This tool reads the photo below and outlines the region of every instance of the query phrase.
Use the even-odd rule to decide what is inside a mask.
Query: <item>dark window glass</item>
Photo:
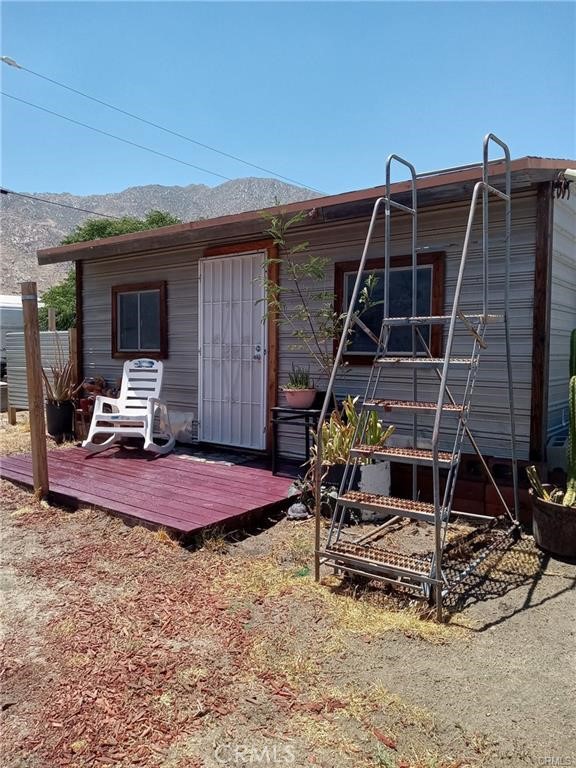
[[[394,268],[390,269],[389,316],[394,317],[406,317],[412,315],[412,272],[409,268]],[[371,295],[371,307],[361,314],[360,320],[379,338],[383,317],[383,270],[375,270],[370,273],[376,276],[377,281]],[[423,266],[418,268],[417,291],[417,314],[426,316],[431,314],[432,282],[432,266]],[[377,344],[363,331],[356,326],[351,335],[346,354],[375,354]],[[411,331],[410,327],[392,328],[387,348],[389,353],[412,353]],[[353,290],[357,273],[344,274],[344,293],[347,309]],[[420,330],[427,344],[430,345],[430,326],[422,326]],[[423,352],[423,346],[419,344],[418,351]]]
[[[118,334],[120,342],[120,351],[156,351],[160,349],[160,291],[154,290],[139,292],[135,291],[118,294]]]
[[[140,344],[139,348],[143,350],[160,350],[160,291],[149,291],[140,294]]]
[[[121,350],[132,351],[139,349],[139,342],[138,311],[139,297],[138,293],[122,293],[118,295],[118,326],[119,346]]]

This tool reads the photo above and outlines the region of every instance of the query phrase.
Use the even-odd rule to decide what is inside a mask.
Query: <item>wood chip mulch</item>
[[[35,578],[55,595],[55,607],[43,630],[40,691],[34,690],[35,711],[28,712],[26,733],[18,734],[18,721],[9,715],[18,711],[18,701],[4,715],[3,756],[26,756],[31,765],[59,767],[138,765],[152,766],[162,763],[172,746],[193,735],[207,718],[214,719],[233,713],[238,698],[235,685],[248,639],[243,629],[247,616],[234,610],[209,590],[220,564],[211,555],[191,557],[177,547],[157,541],[149,532],[134,529],[119,538],[118,528],[111,523],[100,535],[69,543],[62,555],[33,558],[17,566],[23,576]],[[2,685],[26,696],[26,679],[30,680],[30,667],[19,658],[18,627],[3,648]],[[51,510],[39,509],[20,523],[49,538],[49,526],[61,525]],[[182,764],[194,768],[202,762],[188,756]],[[20,709],[26,711],[26,701],[20,701]]]

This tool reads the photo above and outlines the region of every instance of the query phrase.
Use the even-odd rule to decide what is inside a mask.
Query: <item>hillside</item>
[[[307,199],[315,195],[308,190],[271,179],[241,178],[211,188],[205,185],[173,186],[152,185],[127,188],[121,192],[98,195],[79,196],[66,193],[30,193],[44,199],[115,216],[130,215],[140,217],[153,209],[166,211],[185,221],[208,218],[271,206],[277,198],[282,203]],[[67,272],[69,264],[62,264],[39,267],[36,261],[36,250],[56,245],[79,224],[91,215],[34,200],[9,194],[0,196],[1,231],[0,240],[2,259],[1,294],[18,293],[20,281],[37,280],[40,292],[59,281]]]

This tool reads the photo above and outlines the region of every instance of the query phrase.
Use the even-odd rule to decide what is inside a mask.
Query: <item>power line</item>
[[[105,218],[121,220],[121,218],[113,215],[100,213],[98,212],[59,202],[49,200],[32,195],[27,194],[4,188],[0,188],[0,194],[6,195],[10,194],[40,202],[61,207],[75,210],[80,212],[87,213]]]
[[[322,192],[299,181],[275,172],[266,168],[245,160],[237,156],[206,144],[166,127],[90,95],[73,87],[23,66],[18,64],[8,57],[0,57],[3,62],[26,72],[69,91],[138,121],[203,148],[253,168],[269,174],[279,179],[302,186],[309,190],[322,195]]]
[[[234,181],[231,178],[196,165],[138,143],[132,141],[66,116],[3,91],[0,91],[1,94],[7,97],[36,109],[52,115],[76,125],[83,127],[100,134],[149,152],[156,155],[176,162],[223,179],[227,181]]]

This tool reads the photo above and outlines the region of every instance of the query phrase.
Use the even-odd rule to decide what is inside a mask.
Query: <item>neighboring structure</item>
[[[10,332],[23,330],[23,321],[22,300],[20,295],[0,295],[0,357],[2,369],[2,378],[5,374],[6,358],[6,334]]]
[[[16,411],[29,409],[24,331],[20,330],[6,333],[6,355],[8,394],[7,402],[10,424],[16,424]],[[70,351],[69,331],[41,331],[39,335],[42,366],[51,378],[50,367],[58,364],[69,357]]]
[[[102,375],[111,380],[120,378],[123,359],[147,354],[165,360],[164,397],[178,422],[194,421],[192,436],[208,442],[261,450],[269,449],[270,413],[293,362],[308,364],[302,353],[294,354],[289,330],[267,323],[261,280],[264,258],[277,255],[274,246],[264,235],[266,225],[260,212],[251,212],[39,251],[39,264],[73,261],[77,262],[79,363],[85,375]],[[570,331],[576,324],[576,183],[569,200],[555,198],[555,180],[558,172],[575,165],[575,161],[526,157],[512,161],[513,215],[511,270],[511,326],[519,460],[544,460],[547,439],[563,428]],[[422,314],[441,314],[451,305],[472,189],[482,171],[475,165],[420,176],[418,183],[420,265],[424,284],[428,285]],[[335,290],[342,310],[360,257],[374,200],[384,193],[383,186],[284,206],[285,212],[310,211],[308,219],[292,231],[293,242],[310,241],[310,251],[331,261],[324,290]],[[509,421],[506,406],[503,337],[492,331],[476,386],[470,425],[485,455],[507,458]],[[502,298],[502,205],[491,201],[491,298],[494,312]],[[349,368],[339,381],[340,392],[361,393],[369,367],[369,354],[353,347],[348,356]],[[395,213],[393,246],[399,292],[409,244],[406,214]],[[474,303],[474,272],[480,265],[480,246],[473,250],[464,296]],[[300,446],[286,433],[280,433],[280,452],[297,455]],[[379,269],[384,218],[374,243],[371,268]],[[393,198],[406,203],[408,186],[403,182],[392,185]],[[391,376],[399,398],[409,374],[395,372]],[[498,185],[502,167],[498,162],[491,165],[491,182]]]

